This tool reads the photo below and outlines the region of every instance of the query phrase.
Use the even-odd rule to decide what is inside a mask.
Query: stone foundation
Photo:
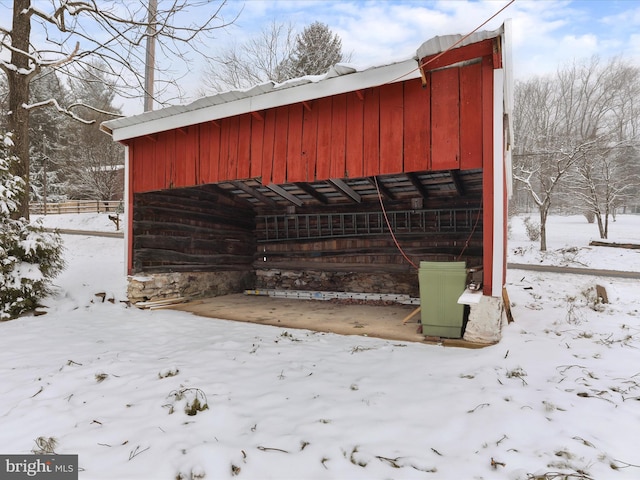
[[[179,297],[194,298],[209,296],[216,296],[242,292],[246,289],[254,288],[255,276],[253,272],[239,271],[221,271],[219,272],[183,272],[144,274],[129,277],[127,293],[129,301],[133,303]]]
[[[256,271],[256,289],[263,289],[323,291],[332,291],[362,293],[379,293],[402,294],[414,297],[419,297],[418,275],[414,273],[391,274],[375,273],[309,271],[292,271],[276,269],[262,269]]]
[[[497,343],[501,338],[501,330],[503,322],[503,315],[504,311],[502,299],[497,297],[482,296],[479,303],[470,305],[470,312],[464,335],[463,336],[464,340],[480,343],[489,344]]]

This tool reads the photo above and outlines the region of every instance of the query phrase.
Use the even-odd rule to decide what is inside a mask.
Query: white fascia
[[[220,104],[189,110],[189,106],[175,107],[167,107],[176,110],[175,114],[165,116],[160,118],[145,120],[141,118],[140,122],[128,126],[114,127],[111,133],[115,142],[206,122],[242,114],[316,99],[407,80],[420,77],[420,73],[415,59],[410,59],[402,62],[312,82],[293,87],[277,89],[264,93],[246,97]]]
[[[504,200],[503,189],[505,176],[504,147],[504,127],[503,123],[504,95],[504,71],[500,69],[494,69],[493,108],[493,220],[493,254],[492,277],[492,296],[499,298],[502,294],[503,283],[504,241]]]

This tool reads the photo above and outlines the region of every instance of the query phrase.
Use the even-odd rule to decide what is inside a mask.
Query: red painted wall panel
[[[252,117],[251,126],[250,153],[250,164],[249,173],[251,178],[256,178],[262,176],[263,143],[264,137],[264,115],[258,114]]]
[[[482,63],[477,63],[460,68],[460,169],[465,170],[474,169],[482,167],[482,74]]]
[[[274,154],[275,128],[276,128],[276,109],[270,109],[265,112],[265,121],[263,141],[262,160],[262,172],[261,170],[262,183],[266,185],[272,183],[272,173]]]
[[[304,167],[304,174],[303,181],[314,181],[316,177],[317,147],[318,131],[318,110],[317,101],[312,102],[306,102],[303,106],[303,120],[302,147],[301,156]]]
[[[251,127],[252,119],[251,114],[245,114],[240,116],[239,123],[238,148],[237,153],[237,171],[236,175],[238,179],[245,179],[250,177],[250,153]]]
[[[317,144],[316,175],[317,179],[326,179],[330,178],[331,139],[332,103],[332,97],[326,97],[317,100],[318,115],[318,137]]]
[[[376,88],[371,88],[366,90],[364,98],[364,126],[363,130],[364,164],[364,175],[368,176],[379,174],[380,168],[380,90]]]
[[[404,118],[403,107],[403,83],[399,83],[387,84],[380,87],[380,174],[397,173],[402,172],[403,150],[403,123]]]
[[[404,162],[403,171],[410,172],[428,170],[430,163],[430,97],[428,87],[423,87],[421,79],[416,79],[405,82],[404,87],[404,136],[403,140],[404,148]]]
[[[201,184],[211,183],[209,168],[209,159],[211,150],[210,133],[212,126],[211,122],[207,122],[199,125],[198,162],[199,179]]]
[[[239,130],[240,120],[239,116],[230,117],[228,126],[229,132],[229,146],[227,164],[226,175],[225,179],[234,179],[238,178],[237,172],[238,168]]]
[[[330,178],[341,178],[345,177],[346,165],[346,130],[347,126],[346,121],[347,117],[346,104],[346,94],[333,96],[332,107],[331,130],[331,145],[330,168]]]
[[[363,146],[364,106],[364,99],[362,92],[352,92],[347,95],[346,139],[347,137],[346,148],[346,177],[352,178],[363,176]]]
[[[431,166],[432,170],[446,170],[459,168],[459,130],[460,126],[459,111],[459,68],[450,68],[431,72]]]
[[[218,167],[220,160],[220,153],[221,133],[220,122],[210,122],[211,127],[209,131],[210,155],[207,160],[209,169],[209,177],[211,182],[217,182],[219,179]]]
[[[486,78],[493,71],[492,56],[487,54],[483,63],[428,72],[427,88],[423,88],[421,79],[414,79],[301,103],[217,120],[196,126],[164,132],[130,141],[135,153],[131,159],[134,192],[237,179],[261,178],[264,184],[307,181],[332,178],[355,177],[414,171],[482,168],[485,155],[481,146],[488,138],[483,134],[485,109],[493,107],[484,100]]]
[[[306,165],[302,158],[303,117],[303,105],[300,103],[289,106],[288,131],[287,151],[286,178],[286,182],[295,182],[306,181]]]
[[[218,178],[220,182],[229,178],[227,171],[229,162],[230,125],[231,122],[229,118],[220,119],[221,130],[220,141],[220,153],[218,165]]]
[[[287,159],[288,146],[289,110],[289,106],[282,106],[275,109],[276,112],[273,162],[271,183],[280,184],[284,183],[286,179]]]

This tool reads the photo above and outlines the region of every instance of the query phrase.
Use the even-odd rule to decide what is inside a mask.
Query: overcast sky
[[[345,1],[313,0],[250,0],[242,2],[232,0],[229,5],[230,10],[238,5],[245,5],[235,25],[229,28],[229,34],[241,36],[257,30],[273,19],[290,20],[300,28],[316,20],[327,24],[332,31],[341,37],[345,53],[352,53],[354,63],[377,63],[413,55],[420,44],[436,35],[459,33],[464,35],[477,27],[507,4],[509,0],[470,1],[466,0],[421,1],[417,0]],[[514,65],[517,77],[552,71],[561,63],[573,59],[598,54],[604,57],[616,55],[640,56],[640,0],[588,0],[566,1],[544,0],[517,0],[482,29],[495,30],[509,17],[513,22]]]
[[[340,1],[322,0],[230,0],[224,11],[227,18],[242,10],[235,23],[217,36],[211,48],[222,48],[231,41],[240,42],[253,35],[274,19],[283,22],[290,21],[300,30],[314,21],[323,22],[342,39],[343,52],[352,55],[352,62],[360,65],[379,64],[410,57],[423,42],[437,35],[469,33],[509,3],[509,0],[443,0],[439,1],[401,0]],[[552,72],[565,63],[598,55],[605,60],[613,56],[620,55],[640,65],[640,0],[517,0],[481,29],[488,30],[496,29],[508,18],[512,19],[514,75],[518,79]],[[197,83],[200,70],[196,66],[190,80]]]
[[[443,0],[437,1],[415,0],[228,0],[222,11],[225,20],[230,21],[240,12],[234,24],[217,32],[216,37],[203,47],[211,54],[228,46],[230,42],[241,42],[254,35],[275,19],[279,22],[292,22],[299,31],[314,21],[323,22],[342,39],[344,53],[351,54],[352,62],[359,65],[383,64],[413,56],[423,42],[437,35],[469,33],[505,6],[511,0]],[[596,54],[605,60],[613,56],[620,55],[640,66],[640,0],[517,0],[481,29],[495,30],[508,18],[512,19],[513,66],[515,79],[524,79],[533,75],[553,72],[560,66],[575,59],[584,59]],[[183,101],[193,100],[202,76],[202,64],[195,63],[180,83],[191,97]],[[124,105],[126,115],[142,112],[142,102],[128,102]],[[13,2],[8,0],[0,0],[0,7],[6,14]],[[217,0],[201,7],[203,13],[218,4]],[[37,4],[46,5],[48,1],[38,0]],[[0,24],[4,25],[9,18],[0,19]],[[194,54],[193,58],[202,62],[202,58]]]

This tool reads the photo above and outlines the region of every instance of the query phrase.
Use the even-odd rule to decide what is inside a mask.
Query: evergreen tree
[[[0,134],[0,320],[9,319],[36,308],[40,299],[49,293],[51,280],[63,269],[62,244],[59,235],[45,232],[41,226],[32,224],[24,218],[13,219],[11,215],[16,212],[26,184],[23,179],[10,172],[10,167],[17,159],[9,157],[9,149],[13,146],[10,136]]]
[[[332,65],[349,60],[342,52],[342,43],[340,38],[337,34],[333,34],[326,24],[316,21],[309,25],[296,37],[294,50],[289,58],[282,63],[280,67],[287,78],[295,78],[307,75],[320,75],[326,73]]]

